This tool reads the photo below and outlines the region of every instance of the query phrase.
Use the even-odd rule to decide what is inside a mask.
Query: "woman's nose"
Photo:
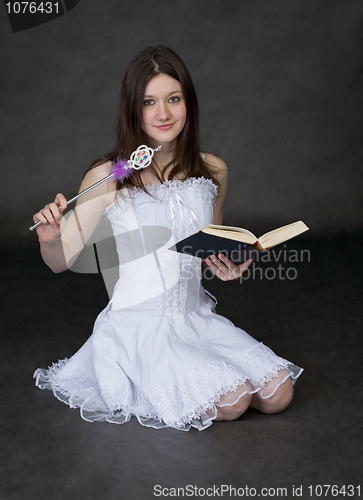
[[[166,104],[162,103],[164,104],[160,104],[157,109],[157,113],[156,118],[162,121],[166,121],[166,120],[170,119],[171,115],[170,111]]]

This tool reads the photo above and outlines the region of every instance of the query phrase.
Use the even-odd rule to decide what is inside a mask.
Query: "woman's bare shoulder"
[[[226,163],[220,158],[209,153],[205,153],[205,160],[208,165],[212,168],[213,172],[219,182],[222,182],[227,179],[228,173],[228,169]]]
[[[90,168],[85,174],[80,187],[80,190],[83,190],[100,181],[106,177],[111,173],[111,169],[112,165],[110,161],[108,161],[103,163],[96,166]],[[112,192],[116,191],[116,184],[112,178],[99,185],[97,191],[101,193]]]
[[[217,171],[224,172],[222,171],[227,171],[227,166],[225,162],[220,158],[209,153],[207,153],[203,156],[205,156],[205,160],[208,165],[209,165]]]
[[[111,171],[111,167],[112,165],[110,161],[108,161],[103,163],[96,166],[92,167],[88,170],[84,176],[82,183],[83,184],[87,184],[91,185],[99,181],[109,175]]]
[[[112,178],[104,182],[103,182],[82,196],[77,202],[78,205],[82,204],[88,201],[97,199],[102,205],[108,203],[109,199],[113,202],[113,197],[116,190],[116,184]],[[87,171],[82,181],[79,192],[83,191],[88,188],[97,183],[109,175],[111,170],[111,162],[106,162],[91,168]]]

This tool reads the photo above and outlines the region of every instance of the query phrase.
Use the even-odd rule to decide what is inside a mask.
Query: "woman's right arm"
[[[34,222],[43,222],[36,229],[40,245],[41,254],[45,263],[56,273],[69,269],[76,259],[96,227],[106,207],[115,200],[115,183],[111,181],[106,181],[78,199],[75,208],[66,220],[62,213],[67,206],[66,198],[60,192],[53,201],[33,216]],[[79,193],[109,174],[111,164],[108,162],[88,171],[80,187]]]
[[[39,221],[42,223],[36,229],[40,246],[41,255],[45,263],[56,273],[64,271],[68,268],[64,254],[62,241],[61,240],[61,222],[63,217],[62,212],[67,206],[67,201],[63,194],[59,193],[55,198],[54,202],[47,205],[41,210],[33,216],[34,223]]]

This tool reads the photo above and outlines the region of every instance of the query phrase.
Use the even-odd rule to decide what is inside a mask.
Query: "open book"
[[[204,259],[211,255],[217,255],[223,253],[236,263],[240,263],[256,256],[258,252],[271,248],[292,238],[310,229],[301,221],[297,221],[264,234],[258,238],[251,232],[242,228],[218,225],[209,225],[200,231],[177,243],[173,249],[179,252],[199,257]]]

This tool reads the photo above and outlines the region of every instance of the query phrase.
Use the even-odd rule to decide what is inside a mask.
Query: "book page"
[[[243,228],[230,226],[218,225],[209,224],[207,227],[208,228],[216,229],[224,231],[240,233],[247,234],[254,238],[254,240],[257,240],[257,238],[252,232],[248,230]]]
[[[228,226],[214,225],[210,224],[201,231],[215,236],[216,236],[241,242],[243,243],[252,244],[256,242],[257,238],[254,234],[247,230],[246,229]]]
[[[310,229],[305,225],[303,221],[298,221],[285,226],[284,226],[264,234],[264,235],[259,238],[259,241],[263,247],[267,249],[286,241]]]
[[[258,238],[251,232],[245,229],[236,227],[210,224],[201,231],[215,236],[253,245],[257,244],[259,250],[267,249],[279,244],[292,238],[310,229],[301,221],[297,221],[269,232]]]

